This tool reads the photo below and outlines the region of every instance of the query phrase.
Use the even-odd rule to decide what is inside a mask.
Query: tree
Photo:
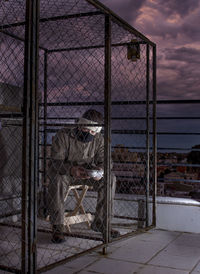
[[[200,164],[200,145],[196,145],[192,147],[192,151],[188,154],[187,158],[187,162],[191,164]]]

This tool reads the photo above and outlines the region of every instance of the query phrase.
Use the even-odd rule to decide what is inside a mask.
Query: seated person
[[[63,231],[64,233],[64,198],[70,185],[81,184],[92,186],[94,190],[98,192],[96,210],[94,220],[91,226],[93,230],[103,233],[104,203],[105,203],[103,169],[104,167],[104,139],[101,133],[101,126],[97,125],[103,123],[103,115],[95,110],[90,109],[84,113],[82,117],[78,119],[78,126],[73,128],[64,128],[57,132],[52,144],[51,151],[51,159],[49,163],[48,176],[49,180],[48,193],[48,209],[53,230],[52,242],[57,243],[61,243],[65,241]],[[113,204],[116,184],[116,177],[111,173],[112,193],[111,204]],[[87,169],[95,169],[99,170],[98,176],[93,178],[88,175]],[[119,237],[119,232],[111,229],[111,237]]]

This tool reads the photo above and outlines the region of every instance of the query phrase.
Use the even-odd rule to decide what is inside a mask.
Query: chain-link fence
[[[1,257],[0,268],[6,270],[33,273],[37,270],[44,271],[56,264],[98,247],[103,247],[104,253],[109,242],[155,224],[156,164],[155,105],[156,101],[155,72],[155,45],[97,1],[89,0],[43,0],[30,3],[22,0],[14,1],[1,1],[1,23],[0,28],[1,42],[0,59],[2,60],[0,85],[1,93],[0,113],[1,125],[0,135],[2,204],[1,221]]]

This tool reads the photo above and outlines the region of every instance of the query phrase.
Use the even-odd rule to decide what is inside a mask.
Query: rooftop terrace
[[[75,273],[85,274],[94,273],[103,273],[108,274],[112,273],[119,274],[131,274],[135,273],[140,274],[200,274],[200,234],[177,232],[153,229],[143,233],[127,239],[115,242],[109,247],[107,255],[102,255],[101,250],[97,250],[63,265],[57,267],[52,270],[49,270],[45,273],[57,273],[61,274],[68,273],[68,274]]]

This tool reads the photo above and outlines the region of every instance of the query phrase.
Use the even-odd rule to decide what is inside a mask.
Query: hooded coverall
[[[77,180],[70,175],[70,168],[73,166],[81,166],[93,169],[96,167],[104,168],[104,139],[101,133],[97,133],[94,137],[92,141],[86,143],[78,140],[76,136],[76,132],[74,128],[71,129],[65,128],[59,131],[53,139],[51,150],[51,159],[49,163],[48,174],[49,183],[48,190],[48,209],[52,225],[60,225],[64,224],[64,198],[70,185],[80,184],[92,186],[94,190],[98,192],[97,198],[97,202],[94,222],[103,222],[104,214],[103,215],[104,209],[105,198],[104,191],[104,180],[103,178],[98,181],[91,179]],[[111,173],[111,215],[112,213],[113,203],[116,185],[116,179],[115,175]]]

